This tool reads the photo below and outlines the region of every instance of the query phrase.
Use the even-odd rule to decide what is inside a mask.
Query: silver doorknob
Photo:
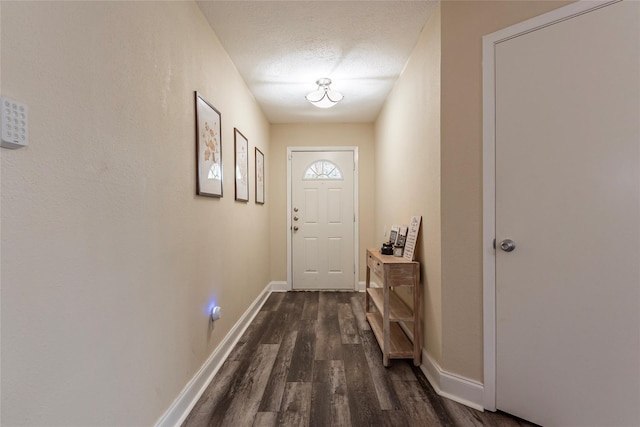
[[[300,219],[296,216],[294,216],[293,219],[294,221],[298,221]]]
[[[294,231],[298,231],[299,227],[298,226],[294,226],[293,229]]]
[[[506,252],[510,252],[514,250],[516,247],[516,245],[514,241],[510,239],[506,239],[502,241],[501,240],[500,247],[501,249]]]

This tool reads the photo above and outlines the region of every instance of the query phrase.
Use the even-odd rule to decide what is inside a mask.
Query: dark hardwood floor
[[[393,360],[389,368],[383,368],[381,352],[364,315],[364,294],[352,292],[290,292],[271,294],[268,299],[184,422],[183,427],[218,426],[482,426],[532,426],[525,422],[500,413],[480,412],[438,396],[434,391],[419,368],[413,367],[410,360]]]

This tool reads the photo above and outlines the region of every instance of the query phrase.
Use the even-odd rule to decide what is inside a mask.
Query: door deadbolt
[[[516,245],[514,241],[510,239],[506,239],[502,241],[501,240],[500,247],[501,249],[506,252],[510,252],[514,250],[516,247]]]
[[[294,207],[293,210],[294,212],[298,212],[298,208],[296,207]]]
[[[298,216],[294,216],[293,219],[294,221],[298,221],[299,220]]]
[[[294,231],[298,231],[299,227],[298,226],[294,226],[293,229]]]

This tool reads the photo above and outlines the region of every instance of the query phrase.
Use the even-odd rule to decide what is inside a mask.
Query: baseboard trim
[[[358,284],[358,291],[361,292],[365,292],[366,288],[366,282],[364,281],[359,281]],[[377,288],[382,287],[374,281],[370,281],[370,287],[375,288]]]
[[[291,290],[291,288],[286,281],[273,281],[268,285],[271,287],[271,291],[274,292],[286,292]]]
[[[450,373],[442,369],[437,362],[430,357],[423,348],[421,369],[438,395],[442,396],[477,410],[484,411],[483,401],[484,397],[484,387],[482,383]]]
[[[173,427],[181,425],[195,405],[242,335],[253,320],[272,291],[276,282],[272,282],[267,285],[241,317],[213,352],[200,369],[187,384],[169,408],[157,422],[155,427]]]

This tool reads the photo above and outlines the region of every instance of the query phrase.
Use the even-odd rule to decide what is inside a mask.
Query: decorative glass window
[[[342,180],[343,176],[338,166],[332,162],[327,160],[318,160],[311,164],[304,173],[303,180]]]

